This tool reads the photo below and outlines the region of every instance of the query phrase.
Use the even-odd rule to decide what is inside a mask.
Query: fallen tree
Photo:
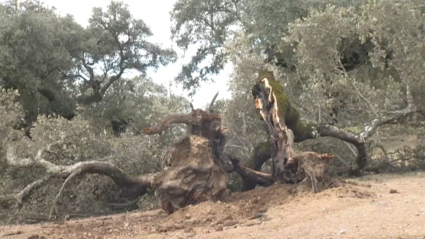
[[[11,143],[7,148],[6,158],[8,165],[20,168],[43,168],[46,173],[45,177],[31,183],[19,192],[0,196],[0,205],[9,204],[14,201],[20,207],[32,192],[46,183],[52,177],[64,179],[62,186],[57,194],[50,211],[49,219],[56,213],[56,205],[65,187],[74,179],[85,174],[97,174],[110,177],[128,198],[136,198],[146,193],[148,189],[154,189],[159,204],[166,212],[171,213],[178,209],[191,204],[210,199],[214,200],[222,198],[227,192],[227,173],[233,170],[232,164],[228,157],[223,154],[225,139],[221,125],[221,118],[219,114],[215,114],[212,109],[217,94],[212,101],[209,112],[194,108],[189,114],[173,114],[168,116],[155,127],[146,128],[142,130],[145,135],[160,134],[173,124],[183,123],[187,125],[187,135],[173,145],[171,156],[171,164],[169,168],[161,172],[133,177],[129,176],[114,164],[102,161],[89,161],[81,162],[71,165],[58,165],[50,162],[42,156],[50,151],[53,146],[64,143],[63,139],[39,150],[35,157],[23,158],[18,158]]]
[[[268,152],[264,150],[255,150],[256,154],[253,158],[254,163],[244,166],[239,158],[223,152],[226,141],[225,133],[226,129],[221,125],[221,116],[212,110],[217,94],[210,104],[209,111],[194,109],[186,114],[174,114],[167,116],[154,127],[145,128],[141,131],[146,135],[160,134],[166,130],[174,124],[185,124],[187,128],[186,135],[180,140],[173,144],[170,167],[162,172],[137,176],[129,176],[114,164],[102,161],[91,161],[79,162],[72,165],[58,165],[50,162],[43,157],[44,153],[50,152],[50,147],[64,142],[56,142],[38,151],[35,157],[23,158],[18,158],[12,145],[7,146],[7,165],[22,168],[36,167],[45,169],[46,176],[31,183],[18,193],[0,196],[0,205],[14,201],[19,207],[33,191],[47,182],[51,177],[60,178],[64,181],[54,201],[50,211],[50,217],[56,212],[56,205],[65,187],[74,179],[85,174],[97,174],[110,177],[117,186],[128,196],[134,199],[146,193],[148,189],[154,190],[159,206],[168,213],[172,213],[180,208],[206,200],[214,200],[223,199],[228,193],[227,185],[228,181],[227,173],[235,171],[247,182],[245,189],[251,189],[257,185],[269,186],[279,181],[295,183],[300,181],[298,169],[288,168],[287,162],[289,158],[293,156],[293,143],[322,136],[334,137],[353,144],[358,149],[357,160],[357,166],[354,170],[359,171],[365,167],[367,160],[365,142],[375,131],[379,126],[397,120],[417,111],[417,107],[413,103],[408,86],[408,105],[405,109],[390,113],[385,117],[373,120],[361,134],[355,134],[328,124],[318,124],[301,121],[299,113],[290,103],[281,86],[275,79],[272,72],[261,72],[252,92],[256,106],[267,127],[269,140],[264,149],[270,148]],[[271,174],[261,172],[261,165],[271,157],[273,169]],[[293,170],[295,174],[287,174],[287,170]],[[301,153],[298,157],[303,157]]]
[[[319,137],[331,137],[336,138],[351,144],[357,149],[356,160],[356,166],[348,169],[349,173],[355,175],[360,175],[362,169],[366,168],[368,156],[365,143],[376,131],[379,126],[395,122],[410,115],[419,111],[418,107],[414,104],[409,86],[406,87],[407,106],[403,109],[392,112],[387,112],[386,115],[382,115],[364,126],[364,130],[360,133],[356,134],[329,124],[302,121],[300,115],[296,108],[292,106],[287,96],[284,92],[282,85],[277,81],[271,71],[264,71],[259,73],[257,81],[252,90],[252,94],[258,111],[267,126],[270,136],[270,120],[281,126],[284,125],[293,131],[295,142],[301,142],[308,139],[315,139]],[[256,154],[251,158],[252,162],[248,163],[253,169],[259,170],[264,163],[270,158],[275,158],[276,153],[273,145],[262,144],[257,147]],[[249,179],[245,180],[243,190],[249,190],[255,188],[256,182]],[[270,110],[270,115],[265,115],[265,110]],[[272,132],[272,138],[277,138]]]

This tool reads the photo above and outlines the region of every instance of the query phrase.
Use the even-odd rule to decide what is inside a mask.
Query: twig
[[[209,106],[209,112],[211,112],[212,114],[213,110],[213,106],[216,99],[219,93],[220,92],[217,92],[211,102]]]
[[[49,214],[49,220],[51,219],[53,212],[54,209],[56,214],[57,216],[58,214],[57,209],[56,204],[57,206],[57,202],[63,191],[65,187],[66,186],[70,183],[69,182],[80,174],[82,173],[82,168],[79,168],[79,169],[73,172],[65,181],[62,185],[62,186],[59,191],[54,201]]]
[[[357,153],[351,146],[351,145],[344,141],[343,141],[345,145],[349,148],[352,153],[353,153],[354,157],[357,157]]]

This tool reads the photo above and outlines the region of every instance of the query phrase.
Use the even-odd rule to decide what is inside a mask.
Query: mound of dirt
[[[67,221],[61,224],[54,224],[50,223],[38,225],[16,226],[2,227],[11,234],[6,238],[28,238],[32,232],[50,238],[132,238],[136,235],[158,235],[174,238],[184,238],[197,235],[214,233],[234,228],[255,226],[271,220],[269,213],[269,209],[285,205],[292,208],[294,204],[303,201],[318,201],[344,197],[357,198],[361,199],[375,197],[375,193],[371,190],[370,185],[362,185],[358,183],[352,183],[341,180],[335,180],[330,184],[330,188],[318,194],[312,194],[310,183],[303,183],[291,185],[283,184],[278,184],[268,187],[259,187],[251,191],[231,194],[224,202],[205,202],[192,206],[188,206],[168,215],[161,210],[138,213],[132,213],[103,217]],[[13,230],[22,232],[13,236]]]

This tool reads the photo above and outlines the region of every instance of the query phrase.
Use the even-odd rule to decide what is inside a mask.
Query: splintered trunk
[[[265,77],[258,81],[256,85],[253,88],[252,93],[254,97],[256,110],[257,109],[266,125],[267,130],[269,137],[270,150],[272,161],[272,177],[285,182],[284,173],[285,165],[288,159],[288,150],[287,146],[288,138],[285,121],[285,118],[280,116],[280,107],[279,102],[270,81]]]
[[[281,85],[275,79],[272,72],[265,71],[260,73],[257,81],[252,90],[255,106],[265,124],[269,138],[268,142],[269,147],[262,146],[263,151],[256,150],[252,159],[253,163],[249,164],[256,170],[260,170],[262,165],[268,157],[272,158],[272,173],[271,178],[275,181],[280,181],[286,183],[298,183],[303,176],[298,167],[293,168],[294,164],[288,165],[288,159],[293,157],[304,158],[304,156],[296,155],[293,149],[293,145],[295,141],[301,141],[309,138],[313,138],[317,134],[311,124],[301,124],[298,111],[292,107]],[[241,173],[239,174],[245,179],[244,190],[252,189],[258,184],[264,184],[264,177],[258,177],[262,175],[257,172],[255,177],[249,177]],[[320,154],[310,153],[320,159]],[[265,152],[269,150],[269,155]]]
[[[183,123],[187,125],[187,135],[173,145],[171,157],[171,164],[169,168],[158,175],[154,181],[155,195],[158,201],[160,207],[168,213],[172,213],[177,210],[190,204],[195,204],[202,201],[209,200],[217,200],[228,194],[227,186],[228,180],[227,173],[232,170],[232,166],[229,160],[223,155],[223,151],[225,143],[225,138],[222,131],[220,115],[213,113],[211,109],[215,98],[211,104],[209,112],[193,109],[191,113],[187,114],[178,114],[170,115],[163,120],[157,127],[146,128],[142,131],[146,134],[152,134],[161,133],[173,124],[178,123]]]

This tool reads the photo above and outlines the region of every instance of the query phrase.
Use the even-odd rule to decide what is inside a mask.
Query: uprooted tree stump
[[[168,213],[172,213],[177,210],[190,204],[195,204],[202,201],[209,200],[216,200],[220,199],[226,195],[228,179],[227,173],[232,170],[232,166],[230,162],[223,153],[225,142],[225,137],[222,130],[220,115],[213,113],[212,108],[216,95],[211,103],[209,112],[198,109],[186,114],[175,114],[167,116],[158,126],[143,129],[144,134],[160,134],[173,124],[182,123],[187,125],[187,135],[173,145],[171,156],[171,164],[169,168],[160,173],[155,179],[153,183],[155,190],[155,195],[161,208]]]
[[[171,158],[171,164],[169,168],[158,175],[154,182],[155,193],[159,206],[168,213],[171,213],[190,204],[195,204],[207,200],[216,200],[221,199],[225,194],[227,187],[228,179],[226,170],[217,162],[219,160],[214,155],[211,149],[212,148],[209,141],[203,137],[195,135],[188,135],[177,143],[175,143]]]

